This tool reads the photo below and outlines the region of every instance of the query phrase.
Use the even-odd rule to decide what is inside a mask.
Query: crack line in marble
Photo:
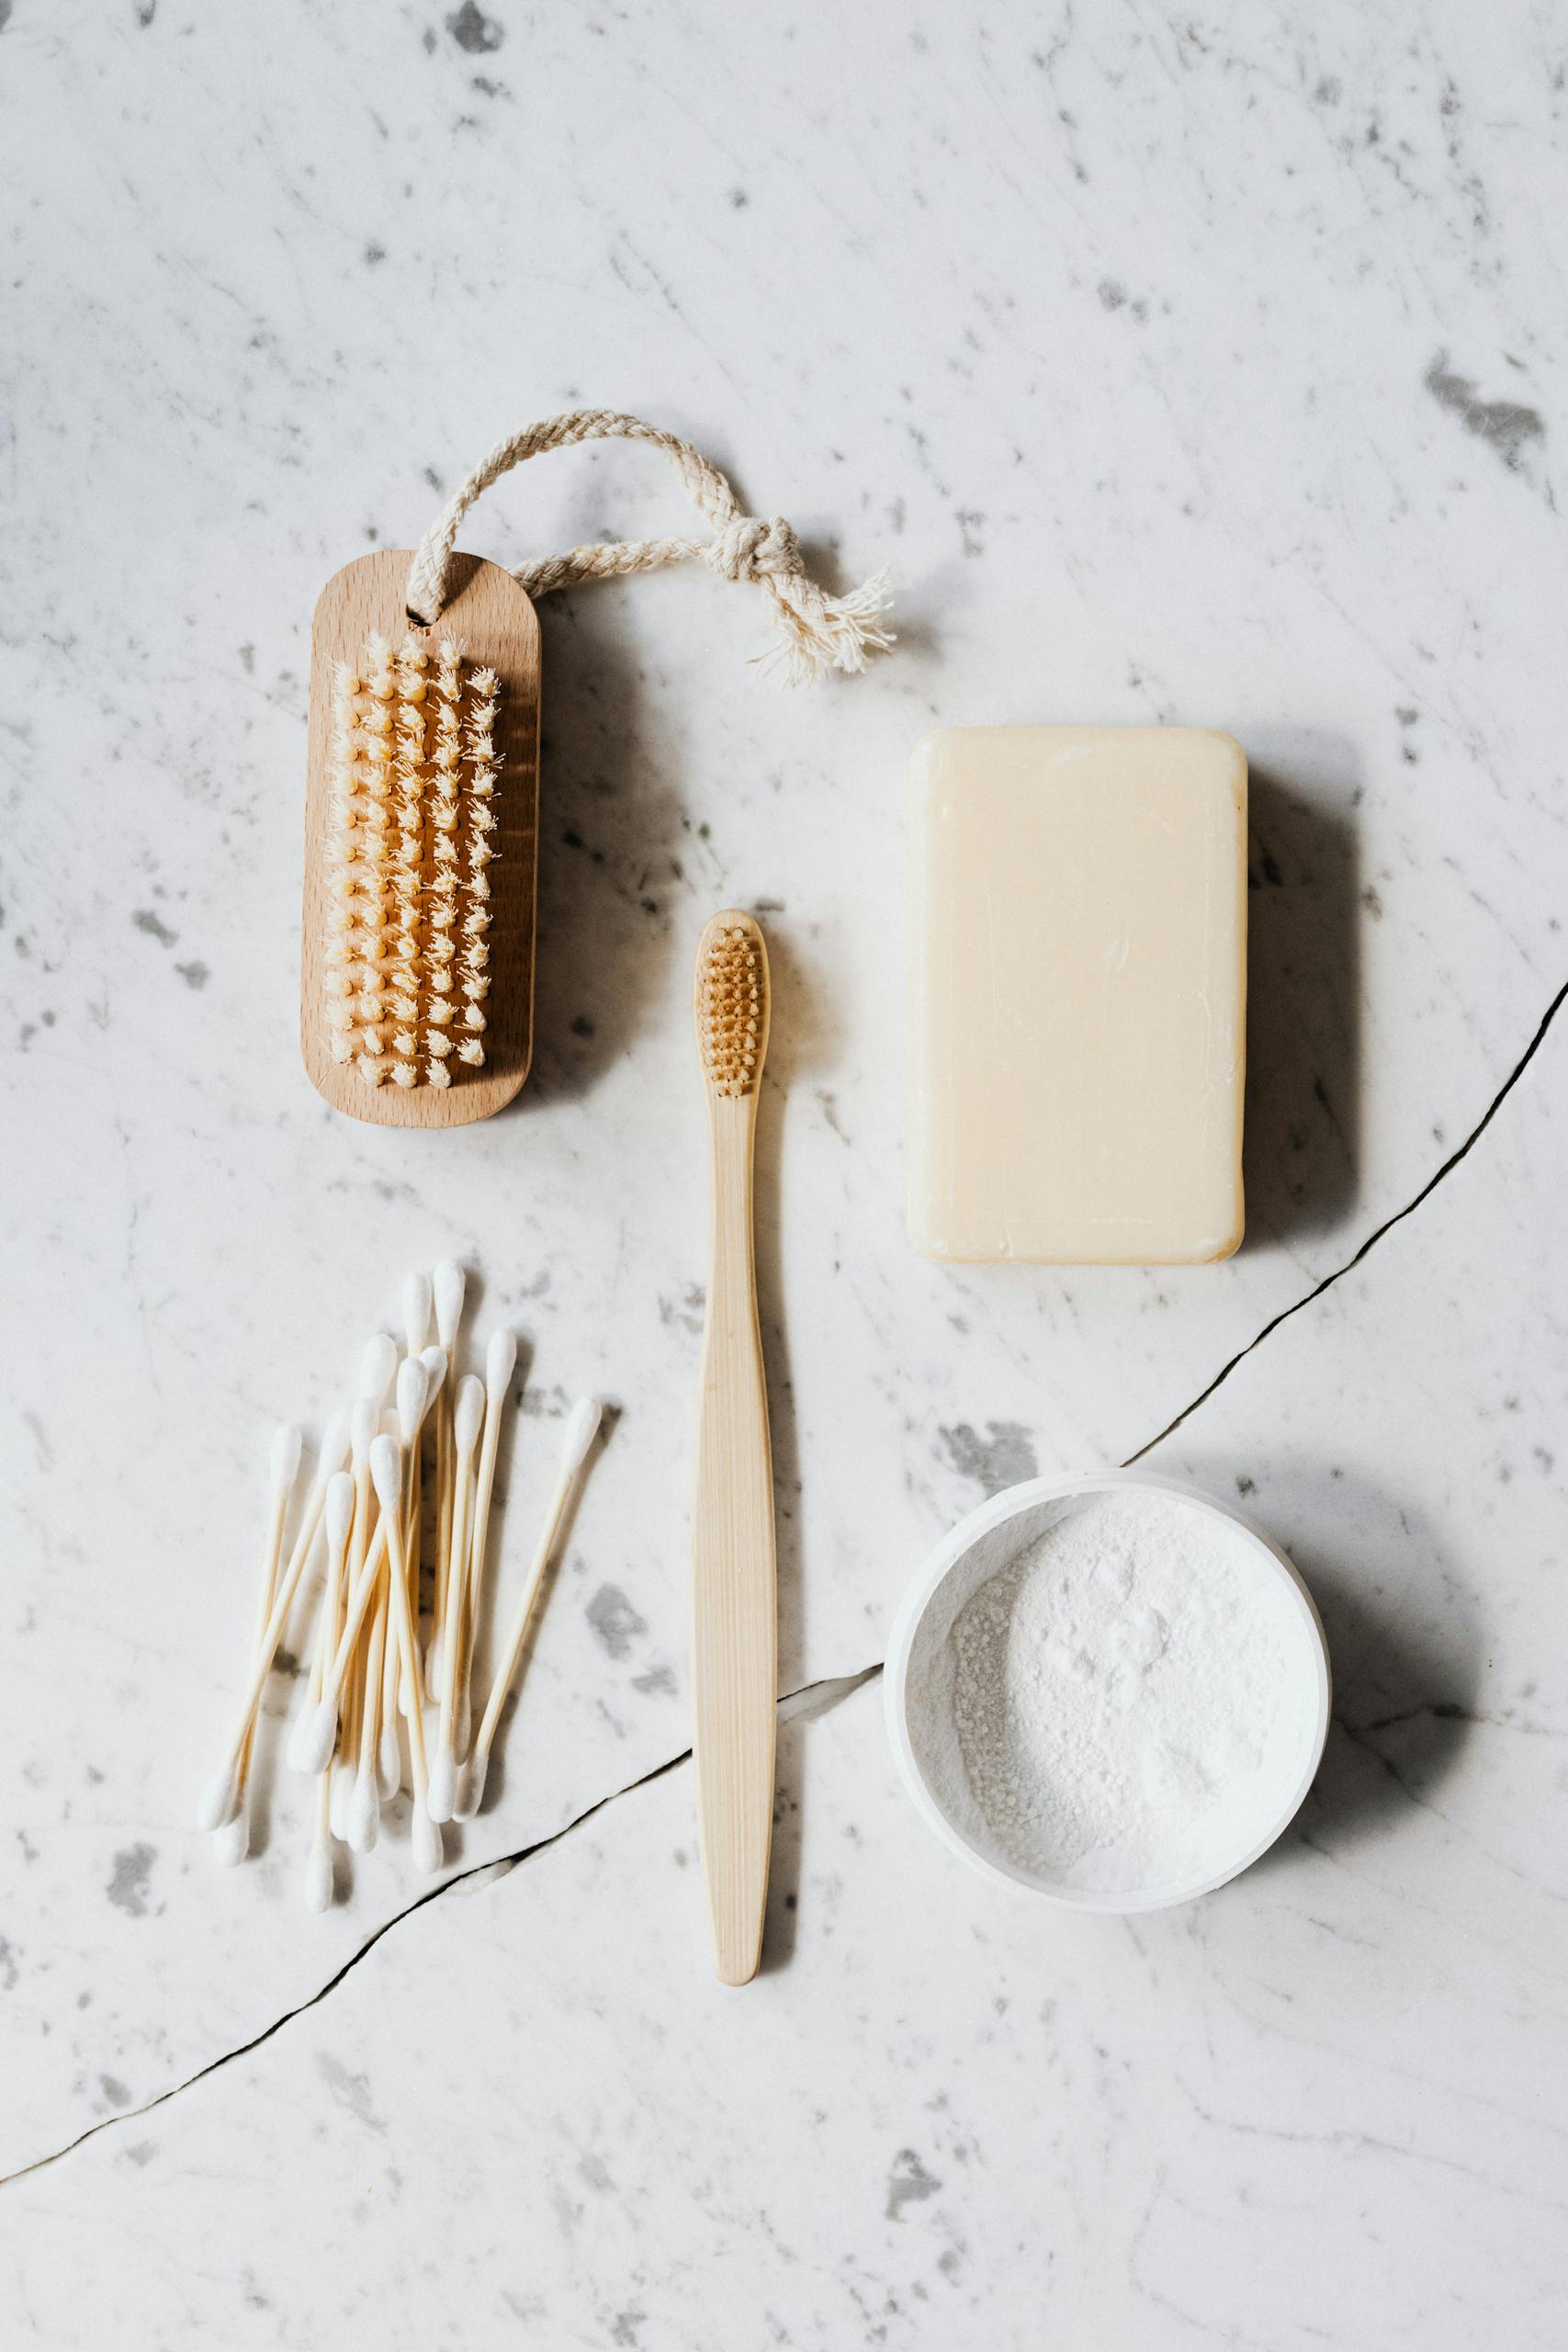
[[[60,2147],[0,2176],[0,2190],[59,2163],[101,2133],[142,2118],[191,2089],[231,2063],[260,2048],[290,2023],[323,2002],[396,1927],[452,1891],[489,1876],[499,1879],[563,1840],[608,1806],[668,1775],[692,1758],[691,1746],[596,1800],[557,1830],[512,1853],[491,1857],[457,1871],[420,1895],[377,1928],[321,1987],[241,2043],[208,2062],[190,2075],[140,2105],[99,2120]],[[882,1660],[852,1674],[818,1679],[779,1697],[776,1710],[779,1725],[815,1720],[834,1709],[882,1672]]]
[[[1416,1213],[1466,1157],[1485,1132],[1543,1043],[1568,994],[1568,981],[1558,989],[1524,1051],[1471,1132],[1408,1203],[1391,1215],[1362,1241],[1349,1260],[1271,1318],[1160,1431],[1128,1457],[1122,1466],[1131,1467],[1168,1439],[1227,1381],[1235,1369],[1283,1324],[1310,1306],[1359,1265],[1393,1227]]]
[[[0,2189],[60,2162],[102,2132],[140,2119],[192,2088],[222,2067],[261,2047],[292,2021],[322,2003],[398,1925],[449,1892],[489,1874],[499,1877],[558,1843],[607,1806],[669,1774],[691,1758],[690,1746],[600,1798],[556,1831],[511,1854],[493,1857],[455,1873],[385,1920],[318,1990],[245,2041],[141,2106],[98,2120],[62,2146],[0,2177]],[[1568,981],[1557,990],[1523,1052],[1470,1133],[1410,1201],[1375,1227],[1346,1262],[1269,1321],[1160,1431],[1128,1457],[1123,1466],[1132,1466],[1181,1427],[1282,1324],[1309,1306],[1359,1265],[1393,1227],[1416,1213],[1480,1141],[1538,1052],[1568,996]],[[812,1720],[837,1706],[882,1672],[885,1661],[846,1676],[821,1678],[782,1696],[777,1703],[779,1724]]]

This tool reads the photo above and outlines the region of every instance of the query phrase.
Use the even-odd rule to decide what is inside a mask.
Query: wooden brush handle
[[[755,1294],[752,1203],[752,1149],[757,1096],[726,1097],[709,1092],[712,1241],[693,1520],[694,1747],[703,1867],[718,1975],[726,1984],[742,1984],[755,1973],[760,1960],[773,1823],[777,1671],[774,1526],[768,1412]]]

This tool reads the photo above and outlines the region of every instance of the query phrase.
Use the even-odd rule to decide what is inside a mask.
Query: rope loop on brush
[[[589,580],[622,576],[692,560],[703,560],[725,580],[754,582],[768,591],[774,606],[779,637],[761,666],[778,669],[789,684],[818,678],[832,669],[851,675],[863,672],[872,654],[890,649],[896,639],[885,622],[892,602],[885,571],[843,596],[831,596],[807,575],[795,531],[781,515],[761,520],[744,514],[727,478],[689,444],[629,414],[586,409],[539,421],[498,444],[465,481],[419,544],[410,573],[406,602],[411,615],[426,627],[434,624],[445,605],[457,530],[466,514],[486,489],[516,466],[548,450],[618,436],[650,443],[669,455],[711,529],[711,536],[588,545],[520,568],[513,575],[533,598]]]

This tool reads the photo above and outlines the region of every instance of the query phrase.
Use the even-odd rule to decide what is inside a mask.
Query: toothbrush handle
[[[756,1099],[709,1095],[712,1199],[711,1253],[693,1518],[694,1747],[701,1850],[717,1975],[727,1984],[742,1984],[756,1973],[761,1951],[773,1823],[777,1669],[774,1526],[767,1401],[755,1295],[752,1203],[752,1148]]]

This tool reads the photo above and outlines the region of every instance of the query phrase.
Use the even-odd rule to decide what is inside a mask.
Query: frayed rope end
[[[790,687],[812,683],[835,671],[850,676],[863,673],[873,655],[893,649],[897,634],[884,624],[893,606],[893,593],[886,570],[841,597],[827,594],[801,573],[766,579],[773,595],[778,621],[777,642],[753,660],[760,672]]]

